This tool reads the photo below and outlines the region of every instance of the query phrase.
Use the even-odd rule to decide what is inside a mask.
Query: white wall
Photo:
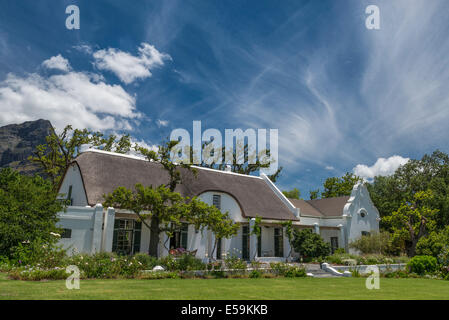
[[[64,194],[61,198],[66,198],[69,190],[69,186],[72,185],[72,193],[71,197],[73,200],[72,206],[84,206],[88,205],[80,172],[78,167],[76,164],[72,164],[67,170],[58,193]]]
[[[344,208],[343,214],[346,220],[346,228],[347,244],[361,237],[362,231],[372,232],[379,232],[379,222],[380,218],[378,210],[371,201],[367,188],[362,184],[356,184],[353,189],[350,198]],[[362,218],[362,212],[366,214]],[[347,247],[350,252],[354,251]]]
[[[84,253],[93,253],[101,251],[109,251],[112,244],[112,238],[114,218],[114,209],[108,209],[107,212],[103,212],[103,208],[100,204],[94,207],[83,207],[69,206],[65,212],[59,212],[58,215],[59,220],[57,226],[61,228],[71,229],[71,238],[61,238],[58,243],[68,250],[68,254],[83,252]],[[103,227],[106,231],[103,234]],[[107,219],[104,218],[107,213]]]

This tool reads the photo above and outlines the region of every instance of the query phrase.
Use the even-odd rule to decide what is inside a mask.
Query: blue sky
[[[283,189],[298,187],[307,199],[309,190],[321,186],[326,177],[339,176],[352,170],[369,178],[374,174],[388,174],[408,158],[417,158],[438,148],[449,153],[449,39],[448,1],[411,0],[245,1],[13,1],[0,0],[0,125],[44,118],[58,127],[68,124],[106,131],[126,132],[149,145],[157,144],[175,128],[192,129],[192,120],[202,120],[203,129],[216,128],[223,132],[225,128],[279,128],[279,164],[285,168],[277,184]],[[380,8],[381,30],[367,30],[365,8],[372,3]],[[67,30],[65,8],[72,4],[80,6],[80,30]]]

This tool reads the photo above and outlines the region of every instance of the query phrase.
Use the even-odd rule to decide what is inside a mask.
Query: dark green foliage
[[[351,173],[346,173],[342,178],[334,177],[328,178],[324,183],[324,190],[322,193],[322,198],[326,198],[344,196],[348,196],[350,195],[355,184],[363,180],[361,178]]]
[[[304,229],[302,230],[295,230],[294,235],[293,244],[295,251],[299,253],[303,259],[308,259],[328,256],[330,252],[330,245],[323,240],[320,235],[315,233],[310,229]]]
[[[300,199],[300,195],[301,195],[300,191],[296,188],[293,189],[289,191],[286,190],[281,192],[288,198],[295,199]]]
[[[63,210],[63,206],[61,202],[56,200],[56,194],[53,190],[52,184],[38,176],[32,177],[24,176],[8,168],[0,170],[0,255],[8,257],[12,257],[14,250],[13,248],[26,243],[31,243],[39,239],[44,243],[53,243],[57,238],[50,232],[58,233],[55,223],[57,222],[57,212]]]
[[[418,274],[418,275],[431,274],[437,271],[438,267],[438,262],[436,258],[431,256],[415,256],[408,262],[407,267],[408,267],[410,272]]]

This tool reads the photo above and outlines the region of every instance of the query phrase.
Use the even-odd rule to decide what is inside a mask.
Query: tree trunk
[[[159,236],[160,232],[159,225],[159,219],[154,217],[151,220],[150,238],[149,253],[150,256],[158,257],[158,252]]]

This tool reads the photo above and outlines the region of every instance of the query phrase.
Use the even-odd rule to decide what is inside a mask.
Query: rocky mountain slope
[[[32,153],[37,145],[44,144],[46,143],[45,137],[50,134],[52,126],[50,122],[47,120],[40,119],[40,120],[25,122],[21,124],[12,124],[0,127],[0,168],[5,167],[11,167],[25,174],[31,175],[35,173],[39,172],[39,168],[36,164],[30,163],[27,159]]]

